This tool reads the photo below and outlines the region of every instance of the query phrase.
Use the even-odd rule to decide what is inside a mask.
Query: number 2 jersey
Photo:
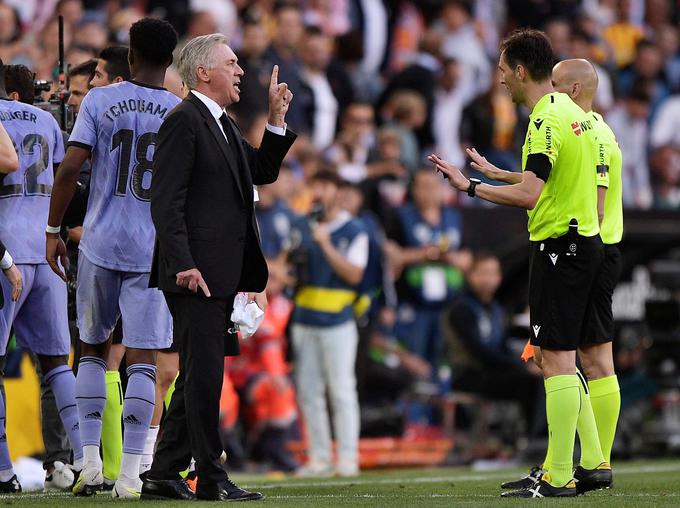
[[[130,272],[150,272],[155,233],[150,213],[150,192],[153,158],[157,133],[168,113],[180,102],[179,98],[167,90],[131,81],[127,81],[90,90],[81,105],[68,145],[89,149],[92,155],[92,167],[89,199],[79,248],[92,263],[109,269]]]
[[[47,222],[54,176],[53,166],[62,162],[64,154],[63,137],[57,121],[48,113],[34,106],[3,98],[0,102],[0,120],[14,143],[19,159],[19,167],[17,171],[0,176],[0,237],[17,264],[45,264],[45,229]]]

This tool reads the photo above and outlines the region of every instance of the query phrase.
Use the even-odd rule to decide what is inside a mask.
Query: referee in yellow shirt
[[[553,69],[552,79],[555,90],[569,95],[573,101],[583,109],[591,119],[596,146],[590,166],[597,173],[598,213],[601,226],[600,235],[605,246],[605,258],[598,271],[588,311],[584,338],[577,351],[588,382],[582,378],[581,410],[578,418],[577,431],[581,446],[580,464],[574,471],[577,491],[583,493],[592,490],[612,487],[613,482],[610,461],[611,452],[620,409],[620,395],[618,381],[614,371],[612,344],[614,329],[612,306],[613,293],[621,272],[621,255],[617,246],[623,235],[622,187],[621,171],[622,155],[614,134],[599,114],[592,111],[592,104],[598,85],[597,74],[590,61],[579,59],[561,61]],[[534,467],[526,477],[502,484],[503,488],[513,489],[528,488],[551,466],[551,450],[549,446],[543,466]]]
[[[543,32],[525,29],[516,31],[502,42],[499,66],[502,81],[516,103],[522,103],[532,111],[522,153],[522,173],[486,168],[495,178],[510,185],[491,186],[474,179],[468,179],[454,166],[433,154],[429,159],[456,189],[495,203],[526,208],[529,215],[528,226],[532,251],[530,273],[530,297],[531,343],[541,348],[546,391],[546,410],[550,434],[551,462],[547,471],[531,488],[506,493],[518,497],[564,497],[577,495],[572,459],[577,422],[581,406],[580,380],[576,373],[576,350],[584,342],[589,304],[596,274],[604,257],[597,211],[596,171],[589,167],[595,148],[592,119],[565,94],[554,92],[551,80],[553,53],[549,41]],[[468,150],[474,167],[491,166],[474,150]]]
[[[597,86],[597,74],[591,63],[585,60],[573,59],[558,63],[553,70],[553,83],[556,90],[567,94],[591,117],[596,141],[596,167],[598,198],[598,214],[600,222],[600,235],[604,244],[605,257],[597,275],[589,309],[585,337],[578,349],[578,353],[582,368],[588,381],[589,398],[596,423],[596,433],[601,449],[604,464],[592,470],[593,457],[597,452],[591,453],[597,442],[588,449],[588,437],[583,435],[591,430],[578,428],[582,451],[581,466],[576,469],[575,476],[579,493],[599,488],[609,488],[612,484],[611,471],[609,467],[611,452],[620,409],[620,394],[618,382],[614,369],[612,346],[614,327],[612,304],[613,292],[621,274],[622,260],[618,246],[623,234],[622,183],[622,154],[613,132],[600,115],[591,109]],[[590,466],[584,463],[584,454],[590,457]]]

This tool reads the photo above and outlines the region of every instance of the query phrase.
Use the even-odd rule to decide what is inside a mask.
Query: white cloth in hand
[[[256,302],[252,301],[248,302],[248,293],[238,293],[235,298],[231,319],[235,326],[241,333],[242,338],[247,338],[253,335],[257,330],[261,324],[264,318],[264,311],[260,309]]]

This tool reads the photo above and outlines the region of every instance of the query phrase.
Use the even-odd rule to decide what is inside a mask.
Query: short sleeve
[[[60,128],[58,124],[54,120],[53,127],[53,140],[54,138],[53,146],[52,161],[54,165],[60,164],[63,160],[64,156],[64,137]]]
[[[527,135],[526,152],[526,156],[542,154],[547,156],[552,166],[557,158],[558,153],[562,143],[562,134],[559,120],[552,115],[542,117],[530,118],[529,126]]]
[[[351,241],[347,250],[346,257],[347,261],[360,268],[365,269],[368,263],[369,249],[369,240],[367,232],[361,232]]]
[[[96,94],[91,92],[85,96],[81,104],[79,112],[76,119],[75,124],[68,142],[68,146],[76,146],[91,150],[96,146],[97,136]]]
[[[608,188],[609,186],[609,171],[611,156],[611,143],[606,139],[602,137],[598,137],[596,144],[598,149],[596,170],[597,172],[597,186]]]

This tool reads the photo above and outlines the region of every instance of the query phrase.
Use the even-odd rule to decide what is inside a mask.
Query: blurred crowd
[[[369,238],[368,258],[354,307],[359,330],[356,378],[363,435],[400,434],[411,425],[437,423],[438,401],[455,389],[519,401],[528,432],[540,432],[542,379],[533,364],[523,364],[511,349],[509,318],[494,296],[503,279],[500,261],[492,252],[473,252],[464,245],[461,207],[481,207],[483,202],[452,193],[445,181],[423,162],[432,151],[468,171],[464,148],[474,147],[500,168],[517,171],[529,112],[513,103],[496,75],[499,40],[514,27],[533,26],[547,31],[558,59],[585,58],[594,63],[600,79],[595,108],[603,114],[617,136],[623,154],[624,206],[629,209],[680,210],[680,38],[677,3],[671,0],[156,0],[5,0],[0,3],[0,56],[5,64],[24,64],[41,80],[58,81],[58,13],[65,18],[65,61],[72,67],[98,56],[107,45],[125,45],[130,24],[148,13],[170,20],[183,40],[217,31],[227,34],[245,72],[240,88],[240,102],[229,111],[250,143],[258,146],[267,120],[267,89],[273,64],[280,65],[279,77],[296,94],[287,116],[288,127],[300,134],[275,184],[259,188],[258,218],[264,251],[270,267],[270,307],[261,331],[245,343],[245,356],[228,364],[223,401],[225,440],[235,461],[244,442],[235,435],[243,418],[259,433],[253,447],[283,470],[297,469],[296,459],[272,444],[297,438],[289,428],[298,420],[295,392],[288,376],[296,359],[289,345],[287,324],[308,263],[291,233],[300,217],[313,219],[319,201],[359,219]],[[171,67],[165,86],[182,96],[182,83]],[[334,413],[344,403],[328,386]]]
[[[285,2],[270,0],[5,0],[0,3],[0,56],[5,63],[23,64],[35,71],[38,79],[55,80],[58,51],[57,13],[65,17],[66,62],[72,66],[94,57],[108,44],[125,44],[129,25],[147,12],[170,20],[186,41],[194,36],[219,31],[227,34],[238,53],[246,73],[240,105],[232,112],[249,124],[266,105],[266,79],[274,62],[282,64],[282,76],[297,95],[289,120],[290,127],[308,136],[300,148],[304,153],[313,149],[326,161],[335,165],[343,178],[355,182],[383,174],[405,180],[422,162],[422,155],[433,149],[455,164],[466,165],[463,147],[472,146],[502,167],[519,170],[519,154],[528,113],[512,104],[496,78],[499,39],[515,26],[534,26],[544,29],[551,38],[557,58],[587,58],[596,64],[600,80],[596,104],[614,130],[624,151],[624,201],[627,208],[677,209],[680,205],[680,143],[678,123],[680,72],[680,37],[677,26],[678,3],[668,0],[423,0],[305,0]],[[373,116],[363,128],[347,117],[353,104],[371,104]],[[179,93],[180,81],[172,72],[169,85]]]

